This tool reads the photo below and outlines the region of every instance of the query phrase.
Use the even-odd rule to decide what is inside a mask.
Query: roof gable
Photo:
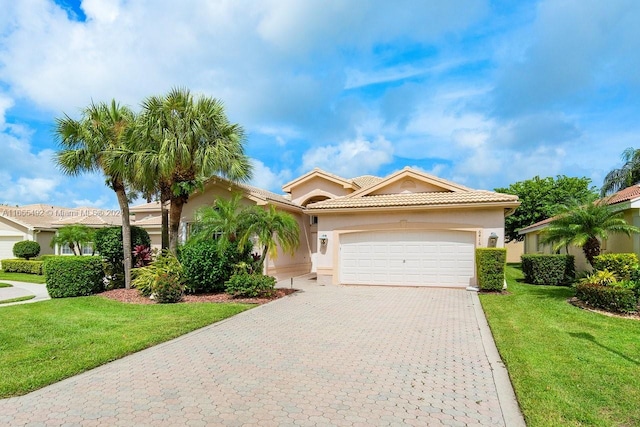
[[[354,182],[341,177],[322,170],[318,168],[314,168],[313,170],[282,186],[284,192],[291,193],[292,189],[309,181],[318,178],[340,185],[345,189],[349,189],[356,190],[358,187],[354,183]]]

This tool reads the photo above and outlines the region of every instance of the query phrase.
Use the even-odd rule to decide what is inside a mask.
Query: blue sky
[[[266,0],[260,1],[126,0],[0,0],[0,190],[0,203],[24,204],[41,202],[67,206],[116,207],[116,200],[100,175],[71,178],[62,176],[51,161],[56,145],[52,132],[55,119],[64,113],[77,117],[78,111],[92,101],[115,99],[136,109],[146,96],[163,94],[175,86],[186,86],[196,92],[224,100],[230,120],[242,124],[249,135],[246,148],[254,163],[254,185],[280,192],[281,185],[317,166],[348,178],[366,174],[385,175],[408,165],[474,188],[491,189],[536,176],[588,176],[598,187],[609,170],[620,165],[620,153],[629,146],[640,147],[640,3],[635,0],[476,1],[472,0],[388,1]]]

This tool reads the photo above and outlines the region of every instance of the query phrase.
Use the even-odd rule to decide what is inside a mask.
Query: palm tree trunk
[[[265,261],[268,253],[268,249],[269,249],[267,245],[264,245],[262,253],[260,259],[259,264],[261,272],[262,273],[266,274],[266,272],[264,266]]]
[[[122,216],[122,226],[124,270],[125,288],[130,290],[131,282],[132,256],[131,245],[131,232],[130,219],[129,206],[124,185],[120,182],[116,182],[112,185],[116,193]]]
[[[169,249],[175,256],[177,253],[177,248],[179,241],[179,234],[180,222],[183,208],[185,201],[183,196],[172,196],[170,201],[169,218]]]
[[[590,237],[587,241],[583,247],[583,251],[587,260],[591,266],[593,266],[594,258],[600,254],[600,244],[599,240],[595,237]]]
[[[170,201],[171,195],[171,190],[169,186],[161,182],[160,185],[160,193],[161,215],[161,247],[163,251],[169,248],[169,211],[166,204]]]

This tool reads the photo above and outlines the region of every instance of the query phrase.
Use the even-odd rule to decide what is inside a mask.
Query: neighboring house
[[[121,218],[119,212],[99,209],[89,207],[67,208],[42,204],[34,204],[17,207],[0,206],[0,259],[9,259],[14,258],[12,250],[15,243],[25,240],[36,241],[41,245],[41,254],[66,254],[68,248],[57,247],[51,248],[51,242],[60,227],[71,224],[83,224],[96,228],[121,224]]]
[[[634,185],[619,191],[606,199],[606,203],[615,209],[624,212],[624,218],[628,224],[640,227],[640,185]],[[547,253],[553,253],[552,246],[542,244],[542,234],[554,218],[549,218],[519,230],[519,234],[525,236],[525,245],[524,254]],[[640,258],[640,235],[636,234],[629,236],[622,234],[611,234],[608,238],[601,242],[601,253],[636,253]],[[568,253],[575,256],[576,266],[577,271],[589,271],[590,267],[580,247],[569,246]],[[568,248],[562,248],[559,253],[566,253]]]
[[[234,184],[219,178],[211,178],[205,185],[204,190],[193,195],[185,206],[183,213],[182,233],[185,238],[199,206],[211,204],[219,197],[229,197],[235,192],[243,195],[243,203],[267,207],[273,205],[294,215],[300,226],[300,246],[293,257],[280,253],[277,259],[268,259],[266,272],[280,279],[315,271],[319,284],[356,284],[465,287],[476,285],[475,248],[489,246],[490,242],[502,248],[504,244],[504,220],[519,204],[517,196],[481,190],[474,190],[411,168],[406,168],[386,177],[364,176],[348,179],[316,169],[284,185],[285,196],[279,195],[244,184]],[[160,206],[156,203],[135,206],[130,209],[135,215],[135,224],[145,227],[150,234],[160,226]]]

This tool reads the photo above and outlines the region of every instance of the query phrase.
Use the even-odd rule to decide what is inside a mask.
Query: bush
[[[234,265],[244,262],[250,262],[250,247],[239,248],[237,244],[212,240],[197,242],[192,242],[180,248],[179,258],[184,270],[186,289],[188,293],[213,292],[220,292],[225,290],[225,284],[234,273]]]
[[[572,282],[575,277],[575,263],[574,256],[570,255],[550,254],[530,254],[521,256],[522,264],[522,270],[525,276],[525,282],[538,285],[566,285]]]
[[[34,241],[21,241],[14,244],[13,249],[13,254],[18,258],[28,259],[37,257],[41,249],[40,244]]]
[[[105,269],[107,277],[110,282],[110,287],[122,287],[124,284],[124,267],[123,263],[124,259],[122,240],[122,227],[114,226],[116,227],[107,227],[96,230],[94,246],[96,251],[102,256],[107,264]],[[142,228],[135,226],[131,226],[131,247],[132,253],[136,246],[150,246],[150,239],[148,233]]]
[[[43,263],[44,262],[40,261],[21,259],[9,259],[1,261],[3,271],[8,272],[34,274],[43,275]]]
[[[594,258],[593,266],[595,270],[606,270],[612,272],[618,280],[629,280],[632,272],[638,268],[638,259],[635,253],[617,253],[613,254],[607,254],[599,255]]]
[[[274,277],[258,274],[239,273],[233,275],[226,283],[226,293],[235,297],[264,297],[271,296],[275,288],[276,280]]]
[[[502,291],[504,284],[504,275],[506,259],[506,249],[502,248],[476,248],[476,261],[478,281],[478,286],[480,290],[497,291]]]
[[[172,302],[177,302],[181,299],[184,292],[183,268],[177,258],[169,252],[164,252],[152,263],[146,267],[133,270],[134,278],[131,286],[137,288],[140,294],[148,297],[153,296],[159,303]]]
[[[638,299],[632,290],[623,287],[592,284],[578,284],[576,287],[576,298],[591,306],[613,312],[628,313],[637,311]]]
[[[83,296],[89,295],[100,292],[104,289],[104,280],[103,264],[101,258],[96,256],[58,256],[60,257],[47,258],[44,263],[46,286],[50,296],[56,298]]]

